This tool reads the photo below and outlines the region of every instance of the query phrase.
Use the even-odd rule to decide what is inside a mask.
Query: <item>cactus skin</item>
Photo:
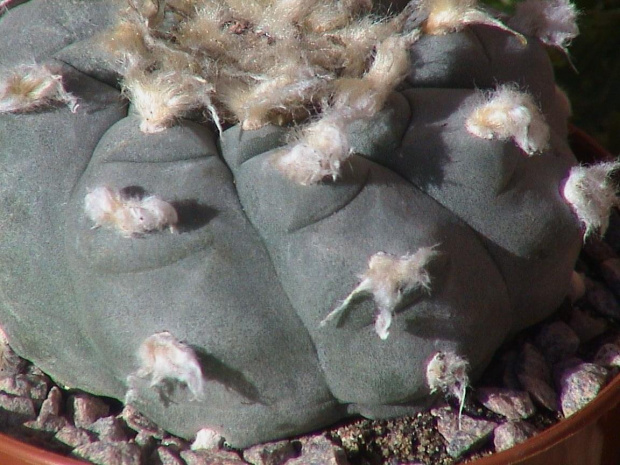
[[[1,278],[0,321],[14,348],[64,385],[122,399],[127,394],[127,378],[137,371],[139,344],[152,335],[167,330],[196,353],[204,375],[204,398],[197,401],[183,385],[171,393],[171,402],[164,402],[146,379],[136,379],[135,405],[169,432],[190,438],[203,428],[213,428],[237,448],[307,431],[356,413],[378,418],[412,413],[426,406],[431,398],[425,376],[427,363],[439,351],[456,353],[468,360],[473,378],[482,371],[499,345],[511,334],[549,315],[565,296],[582,238],[579,222],[561,196],[560,185],[576,162],[566,143],[566,111],[555,90],[552,72],[541,43],[532,37],[525,46],[512,33],[474,24],[449,35],[423,36],[410,50],[414,66],[405,82],[370,121],[354,123],[349,129],[354,154],[344,163],[340,180],[302,187],[281,176],[273,165],[273,154],[285,144],[285,130],[270,124],[252,132],[233,125],[219,137],[205,126],[187,120],[156,134],[142,134],[138,117],[127,110],[115,85],[115,74],[92,49],[93,33],[109,25],[116,1],[97,1],[31,0],[0,18],[1,63],[16,66],[34,58],[62,75],[66,89],[80,100],[77,114],[62,106],[30,114],[0,114],[1,165],[0,172]],[[433,245],[440,255],[429,264],[430,293],[413,294],[396,312],[386,340],[374,333],[374,300],[360,300],[335,324],[319,324],[356,287],[370,257],[379,252],[402,256]],[[510,140],[485,140],[467,133],[464,120],[478,102],[478,90],[514,82],[531,93],[550,126],[550,146],[544,153],[528,157]],[[135,185],[173,203],[179,215],[179,234],[158,233],[131,240],[104,228],[93,230],[83,210],[84,195],[100,184],[119,189]]]

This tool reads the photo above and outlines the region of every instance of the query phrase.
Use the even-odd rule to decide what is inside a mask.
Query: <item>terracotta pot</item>
[[[470,462],[471,465],[620,465],[620,376],[617,376],[596,398],[579,412],[549,428],[525,442],[503,452]],[[80,461],[53,453],[0,434],[0,465],[79,465],[85,463]],[[592,138],[577,128],[571,126],[569,138],[572,147],[580,162],[589,163],[599,160],[608,160],[614,158]]]

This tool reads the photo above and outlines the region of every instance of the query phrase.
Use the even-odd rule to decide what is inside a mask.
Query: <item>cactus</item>
[[[500,18],[472,0],[428,0],[409,2],[358,0],[30,0],[10,10],[0,18],[1,61],[0,96],[2,272],[0,322],[13,348],[64,385],[128,401],[168,431],[189,438],[206,429],[238,447],[308,431],[354,414],[380,418],[415,413],[429,404],[436,389],[463,398],[468,383],[481,373],[501,343],[516,332],[548,316],[565,297],[584,234],[602,233],[616,195],[609,176],[616,163],[580,169],[566,142],[569,104],[555,82],[545,47],[565,48],[576,32],[574,8],[565,0],[528,0],[513,18]],[[455,361],[458,376],[437,364],[438,353]],[[34,79],[30,88],[13,84]]]

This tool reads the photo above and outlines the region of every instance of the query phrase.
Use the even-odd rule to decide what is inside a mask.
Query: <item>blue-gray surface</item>
[[[230,127],[220,139],[204,125],[188,121],[155,135],[143,135],[120,95],[114,74],[96,50],[94,34],[110,23],[117,1],[33,0],[11,10],[0,19],[0,67],[39,61],[63,75],[67,89],[81,100],[76,114],[61,106],[30,113],[0,115],[0,322],[18,353],[34,362],[64,385],[123,399],[127,376],[137,369],[137,346],[149,335],[166,330],[198,351],[207,382],[204,400],[198,401],[179,389],[172,402],[164,402],[143,380],[136,405],[147,415],[172,432],[189,438],[201,427],[217,428],[232,445],[241,446],[307,431],[354,413],[380,418],[412,412],[429,402],[424,366],[437,350],[452,349],[469,359],[474,375],[481,371],[507,336],[551,313],[564,296],[581,241],[580,227],[558,190],[574,160],[565,142],[566,115],[556,98],[552,72],[544,51],[534,38],[525,46],[510,34],[478,25],[448,36],[424,37],[412,49],[413,67],[405,86],[372,121],[352,127],[355,154],[345,167],[341,181],[306,187],[294,185],[273,169],[269,152],[283,144],[284,129],[269,126],[248,133]],[[318,323],[352,291],[372,254],[382,251],[400,256],[437,243],[442,257],[431,265],[432,293],[417,298],[398,311],[386,341],[375,335],[373,299],[361,300],[339,323],[321,328]],[[475,101],[475,90],[514,80],[534,95],[552,126],[552,147],[541,155],[526,157],[513,143],[478,139],[466,133],[463,120]],[[133,185],[175,203],[181,216],[181,233],[162,232],[131,240],[107,229],[92,230],[82,208],[86,191],[102,184],[121,189]]]

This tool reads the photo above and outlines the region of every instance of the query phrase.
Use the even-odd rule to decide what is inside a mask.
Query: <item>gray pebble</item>
[[[31,399],[24,397],[11,396],[11,395],[0,393],[0,425],[5,426],[14,425],[18,425],[24,422],[35,420],[37,416],[33,402]]]
[[[18,375],[8,377],[0,378],[0,391],[10,395],[24,397],[30,397],[30,393],[31,385],[28,380],[25,376],[21,374],[16,374]]]
[[[47,420],[48,417],[57,417],[60,415],[62,404],[62,392],[57,386],[53,386],[49,391],[47,397],[42,404],[41,408],[39,412],[38,420],[43,421]]]
[[[94,442],[94,443],[83,445],[78,447],[73,451],[73,455],[88,460],[97,465],[141,465],[141,450],[137,445],[128,443],[118,442]]]
[[[534,340],[550,364],[554,364],[575,354],[580,346],[580,339],[570,326],[562,321],[556,321],[542,327]]]
[[[158,447],[155,451],[151,456],[149,463],[155,465],[185,465],[185,463],[180,457],[177,451],[167,447]]]
[[[159,439],[164,438],[164,431],[153,422],[140,413],[137,409],[130,405],[126,405],[120,415],[120,416],[131,429],[141,434],[141,432]]]
[[[477,419],[464,415],[459,416],[458,412],[454,411],[449,407],[442,407],[431,410],[431,414],[437,418],[437,429],[447,442],[447,452],[451,457],[456,458],[483,445],[487,441],[498,424],[490,421]]]
[[[620,348],[617,344],[608,343],[601,346],[595,354],[593,362],[598,365],[602,366],[606,368],[620,368]]]
[[[69,397],[69,408],[73,415],[73,419],[75,426],[82,428],[87,428],[99,419],[108,415],[109,413],[109,406],[101,399],[91,395],[85,394],[77,394]]]
[[[573,330],[578,336],[582,343],[585,343],[604,333],[609,327],[608,323],[604,319],[592,317],[584,311],[576,307],[574,307],[571,312],[569,324]]]
[[[112,442],[121,441],[127,441],[128,437],[121,420],[113,416],[107,416],[97,420],[88,427],[88,430],[95,433],[100,441]]]
[[[73,448],[74,448],[95,442],[95,436],[88,431],[71,425],[66,425],[55,434],[54,439]]]
[[[488,409],[511,420],[515,420],[528,418],[537,411],[528,393],[527,392],[510,389],[486,387],[487,388],[477,388],[476,393],[477,399]]]
[[[236,454],[232,452],[220,450],[202,450],[196,451],[189,450],[181,452],[181,456],[187,465],[246,465],[246,463]]]
[[[551,411],[558,411],[558,397],[555,391],[551,386],[551,385],[544,380],[527,374],[518,374],[519,380],[523,388],[530,394],[534,401],[535,401],[542,406]]]
[[[518,359],[516,369],[520,382],[521,382],[520,375],[524,374],[528,376],[540,379],[548,384],[552,384],[551,368],[548,362],[539,350],[533,345],[529,343],[525,343],[523,346]]]
[[[537,431],[535,427],[529,423],[521,421],[516,422],[507,422],[494,429],[494,445],[496,452],[506,450],[520,443],[533,436]]]
[[[585,297],[588,304],[592,306],[593,309],[602,315],[610,317],[617,320],[620,319],[620,305],[612,292],[604,285],[596,281],[586,278],[586,293]]]
[[[604,368],[591,363],[581,363],[564,370],[560,377],[561,392],[560,397],[562,411],[565,417],[569,417],[578,411],[595,398],[606,382],[608,371]]]
[[[346,457],[344,450],[340,447],[333,443],[323,435],[316,435],[308,437],[303,437],[300,441],[302,445],[301,455],[297,458],[293,458],[287,461],[285,465],[348,465],[349,463]]]
[[[254,446],[244,450],[243,457],[245,460],[253,465],[282,465],[290,459],[299,455],[297,450],[291,441],[286,440],[284,441],[271,442]]]

